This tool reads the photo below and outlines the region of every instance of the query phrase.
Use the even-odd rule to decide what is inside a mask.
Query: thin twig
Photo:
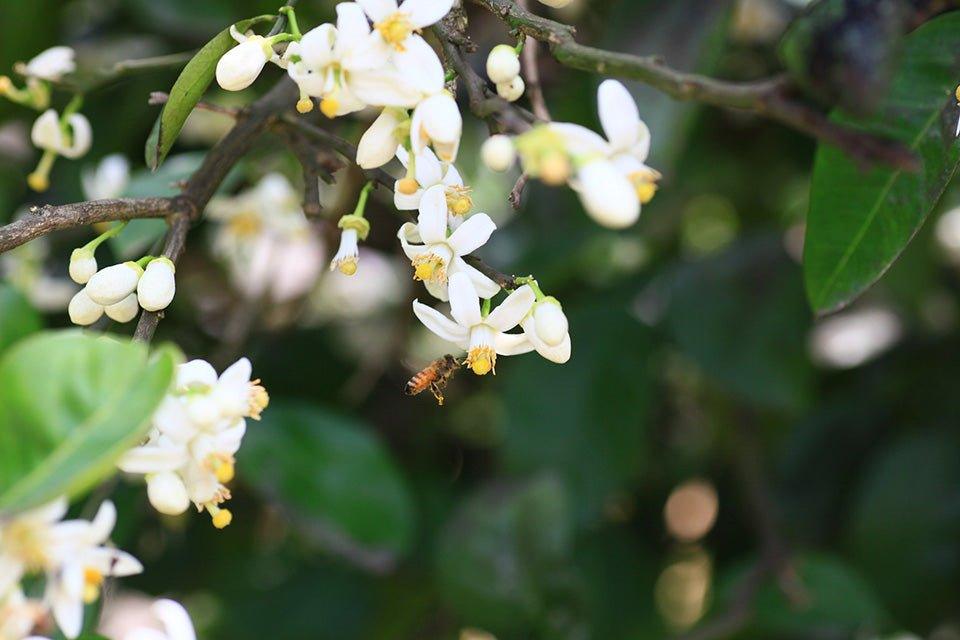
[[[508,196],[508,200],[514,210],[518,210],[521,208],[522,200],[522,195],[526,185],[529,180],[529,176],[525,173],[521,173],[514,185]]]
[[[531,105],[534,114],[540,119],[546,121],[553,120],[546,104],[539,72],[539,42],[532,37],[526,36],[522,53],[523,72],[526,88],[526,93]],[[518,4],[524,9],[528,8],[527,0],[518,0]]]
[[[184,249],[191,221],[189,214],[180,213],[172,217],[166,243],[162,254],[176,264]],[[144,311],[139,320],[134,335],[134,340],[149,342],[156,329],[163,312],[152,312]]]
[[[235,119],[239,116],[240,110],[235,108],[219,105],[212,103],[201,101],[196,104],[195,108],[228,116]],[[169,93],[157,91],[151,92],[148,98],[148,104],[152,106],[164,105],[169,99]]]
[[[671,68],[658,57],[633,55],[609,51],[580,44],[575,40],[573,27],[530,13],[513,0],[471,0],[496,15],[511,28],[547,44],[556,60],[567,66],[604,75],[635,79],[645,83],[678,100],[692,100],[716,106],[748,111],[772,119],[841,149],[864,167],[879,163],[911,171],[919,169],[919,160],[906,146],[895,140],[880,137],[842,125],[829,119],[827,115],[793,95],[793,87],[785,77],[778,76],[750,82],[730,82],[695,74],[681,72]]]

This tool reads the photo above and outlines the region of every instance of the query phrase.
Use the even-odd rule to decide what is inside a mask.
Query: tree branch
[[[840,148],[863,166],[881,163],[911,171],[919,169],[918,159],[910,150],[898,141],[879,137],[838,124],[817,109],[791,95],[792,87],[787,79],[779,76],[752,82],[730,82],[674,70],[656,56],[639,56],[609,51],[580,44],[575,40],[573,27],[531,13],[512,0],[471,0],[476,4],[496,15],[514,30],[548,44],[552,54],[560,63],[570,67],[600,74],[639,80],[678,100],[693,100],[716,106],[749,111],[773,120]]]
[[[185,213],[178,213],[170,220],[170,229],[162,255],[176,263],[185,248],[186,239],[191,223],[191,217]],[[150,342],[164,311],[152,312],[144,311],[141,315],[134,333],[134,340]]]

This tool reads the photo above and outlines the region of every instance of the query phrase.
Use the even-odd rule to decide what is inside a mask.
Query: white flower
[[[60,118],[55,110],[49,109],[39,116],[32,127],[31,138],[35,147],[73,159],[80,157],[89,151],[92,141],[92,129],[88,120],[82,114],[74,113],[67,117],[67,128],[61,127]]]
[[[401,141],[398,134],[398,128],[407,118],[406,113],[400,109],[392,108],[385,108],[362,136],[358,144],[356,162],[361,168],[368,169],[376,168],[387,164],[394,156],[398,145]]]
[[[151,607],[151,612],[163,626],[164,632],[151,628],[137,628],[124,635],[123,640],[196,640],[194,628],[188,613],[182,605],[175,601],[167,599],[159,599]]]
[[[497,227],[486,213],[477,213],[469,218],[453,232],[448,234],[448,214],[446,196],[443,185],[438,185],[426,190],[421,200],[417,224],[405,223],[397,233],[405,253],[413,265],[416,279],[422,280],[430,294],[442,300],[448,300],[447,281],[456,273],[464,273],[484,297],[490,298],[500,290],[497,284],[464,261],[463,257],[484,245]]]
[[[640,118],[637,106],[626,87],[618,81],[609,79],[602,82],[598,90],[598,109],[601,123],[609,145],[609,158],[620,171],[631,181],[642,204],[649,202],[656,190],[656,181],[661,175],[645,164],[650,151],[651,139],[649,128]]]
[[[608,228],[619,229],[627,227],[636,222],[640,214],[640,203],[635,190],[613,163],[602,159],[585,163],[577,172],[577,180],[570,184],[578,193],[586,211],[598,223]]]
[[[395,0],[357,0],[374,24],[375,32],[374,37],[389,44],[398,52],[403,52],[413,46],[415,41],[423,39],[416,32],[439,21],[451,10],[454,0],[405,0],[398,6]]]
[[[111,266],[101,270],[94,274],[87,283],[85,289],[86,293],[93,302],[105,306],[117,303],[136,291],[138,282],[144,271],[137,263],[130,261]]]
[[[419,90],[423,96],[413,111],[410,122],[410,141],[412,151],[417,155],[428,145],[432,145],[439,159],[446,163],[456,160],[462,132],[462,118],[454,98],[444,87],[444,73],[442,64],[433,49],[421,37],[411,38],[404,51],[394,56],[398,69],[406,76],[406,81]]]
[[[171,260],[165,257],[160,257],[149,262],[138,282],[136,288],[136,298],[143,309],[154,312],[164,309],[170,304],[175,294],[175,265]]]
[[[466,364],[479,376],[495,370],[497,355],[514,355],[528,352],[534,348],[525,335],[505,333],[516,326],[528,313],[535,299],[534,293],[530,287],[525,285],[515,290],[498,306],[484,318],[481,313],[479,297],[475,288],[469,277],[461,272],[450,276],[449,290],[452,320],[435,310],[415,300],[413,304],[414,313],[428,329],[445,340],[467,351]]]
[[[515,160],[516,152],[512,141],[509,136],[501,134],[495,134],[486,139],[481,147],[481,159],[486,166],[493,171],[504,172],[511,168]]]
[[[37,624],[45,616],[45,608],[40,601],[27,598],[20,586],[16,585],[8,590],[5,594],[0,594],[0,640],[20,640],[26,637]]]
[[[330,264],[330,271],[338,270],[345,275],[350,276],[355,274],[357,270],[359,253],[358,242],[358,230],[350,227],[342,230],[340,244],[338,250]]]
[[[126,157],[121,154],[112,154],[103,158],[97,166],[95,170],[85,169],[82,175],[82,183],[85,195],[90,200],[108,199],[119,198],[125,191],[129,182],[130,172],[130,166]]]
[[[63,76],[74,72],[76,68],[74,51],[71,47],[63,46],[55,46],[42,52],[29,61],[22,70],[23,75],[55,82],[60,80]]]
[[[105,306],[104,311],[109,318],[117,322],[124,323],[131,321],[136,317],[141,308],[138,302],[137,294],[132,293],[116,304]]]
[[[230,91],[240,91],[251,85],[258,77],[267,61],[276,57],[269,40],[259,35],[249,35],[242,34],[237,30],[235,25],[231,25],[230,30],[231,35],[239,43],[220,58],[216,67],[216,78],[219,85],[224,89]]]
[[[68,306],[68,312],[71,322],[79,326],[87,326],[94,323],[101,318],[104,312],[104,306],[97,303],[90,299],[85,290],[80,290],[71,299]]]
[[[469,212],[472,205],[469,188],[464,186],[463,180],[457,169],[451,164],[444,167],[430,148],[425,148],[414,158],[414,178],[405,178],[395,181],[394,203],[397,210],[413,210],[418,209],[424,192],[431,187],[439,185],[444,188],[450,215],[450,221],[453,226],[458,226],[462,220],[462,216]],[[397,147],[396,155],[404,167],[410,170],[410,155],[403,147]]]
[[[486,66],[487,75],[494,84],[509,83],[520,74],[520,64],[519,57],[515,48],[509,45],[502,44],[493,48],[488,55]]]
[[[497,83],[496,87],[498,95],[509,102],[513,102],[519,99],[523,94],[525,90],[525,83],[520,75],[513,77],[510,81],[503,83]]]
[[[231,497],[225,484],[234,478],[234,455],[239,448],[246,429],[245,418],[259,419],[261,411],[267,406],[269,398],[258,380],[250,381],[251,367],[249,360],[242,358],[218,376],[210,364],[201,360],[190,361],[178,367],[173,391],[162,402],[152,417],[153,425],[147,444],[129,450],[117,464],[121,470],[145,475],[150,503],[160,512],[175,515],[184,512],[192,500],[199,509],[207,509],[216,528],[226,527],[232,520],[231,512],[218,506]]]
[[[539,354],[547,359],[560,364],[567,362],[571,354],[571,341],[569,335],[569,324],[560,304],[555,298],[547,297],[535,303],[532,310],[522,321],[521,325],[528,339]]]
[[[320,109],[326,116],[331,118],[359,110],[368,105],[383,106],[413,106],[418,98],[418,94],[404,84],[396,70],[388,66],[390,48],[381,40],[371,37],[370,28],[360,6],[353,2],[345,2],[337,5],[337,26],[323,24],[306,33],[299,42],[290,43],[284,55],[289,76],[300,86],[301,99],[297,109],[307,113],[313,105],[305,96],[321,98]]]
[[[98,270],[98,266],[93,251],[85,248],[79,248],[74,250],[71,254],[68,270],[71,279],[78,284],[86,284],[89,280]]]

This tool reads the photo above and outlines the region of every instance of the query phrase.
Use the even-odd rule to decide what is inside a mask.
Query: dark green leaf
[[[366,426],[311,405],[274,403],[265,413],[262,423],[251,425],[240,453],[240,472],[259,489],[289,508],[292,517],[332,551],[360,564],[392,562],[394,555],[406,552],[412,540],[414,519],[412,499],[405,484],[388,452]]]
[[[918,155],[922,166],[917,174],[881,166],[865,172],[833,145],[820,145],[815,162],[805,245],[804,265],[807,294],[814,309],[822,313],[843,307],[877,280],[888,268],[916,233],[954,175],[960,156],[960,146],[954,136],[958,113],[953,92],[960,77],[960,58],[944,53],[960,50],[960,13],[949,13],[926,24],[906,38],[902,59],[889,96],[882,102],[878,115],[864,121],[837,116],[837,120],[865,131],[901,141]]]
[[[0,353],[24,337],[41,329],[42,321],[40,314],[31,306],[21,293],[8,284],[0,284]]]
[[[63,494],[74,497],[113,472],[115,460],[142,437],[148,428],[151,415],[169,387],[179,355],[174,348],[160,348],[151,359],[145,345],[106,337],[96,337],[74,331],[44,333],[23,341],[6,353],[0,363],[0,509],[13,511],[39,504]]]
[[[147,166],[153,170],[157,169],[171,149],[187,118],[214,78],[216,66],[220,58],[236,44],[228,29],[225,29],[200,49],[183,70],[170,91],[168,99],[161,112],[147,141],[145,152]],[[241,33],[255,25],[273,19],[273,15],[263,15],[238,22],[235,26]]]

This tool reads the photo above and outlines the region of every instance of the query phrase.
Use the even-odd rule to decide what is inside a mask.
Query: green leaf
[[[0,354],[9,347],[26,336],[40,330],[42,326],[42,319],[40,315],[30,304],[21,293],[8,284],[0,284]]]
[[[544,476],[525,483],[492,485],[483,489],[465,502],[443,529],[437,545],[437,567],[440,593],[468,624],[507,635],[529,632],[545,614],[558,582],[562,583],[568,563],[572,561],[573,531],[570,518],[570,506],[562,484],[552,477]]]
[[[804,265],[807,294],[815,312],[829,312],[843,307],[881,277],[910,241],[951,181],[960,160],[960,146],[954,136],[958,113],[953,92],[960,77],[960,57],[943,53],[960,50],[960,14],[954,12],[932,20],[906,38],[899,71],[877,115],[862,121],[836,115],[836,120],[868,132],[900,140],[918,155],[922,168],[915,173],[880,166],[865,172],[839,150],[831,145],[820,145],[815,161],[805,244]]]
[[[167,391],[180,355],[176,349],[164,346],[150,358],[145,345],[106,337],[96,337],[76,331],[42,333],[23,341],[6,353],[0,362],[0,511],[15,511],[39,504],[61,495],[76,496],[112,473],[116,459],[146,433],[153,411]]]
[[[273,403],[264,414],[262,423],[250,425],[241,451],[238,469],[241,475],[272,499],[288,507],[292,518],[329,550],[364,565],[390,563],[394,556],[406,552],[411,544],[414,526],[414,511],[411,495],[388,451],[366,426],[313,405],[292,403]]]
[[[146,143],[145,154],[147,166],[154,171],[159,167],[172,147],[186,120],[214,78],[216,66],[220,58],[237,43],[226,28],[200,49],[183,70],[170,91],[168,100],[162,110]],[[263,15],[237,22],[235,26],[242,33],[254,25],[276,18],[272,15]]]

